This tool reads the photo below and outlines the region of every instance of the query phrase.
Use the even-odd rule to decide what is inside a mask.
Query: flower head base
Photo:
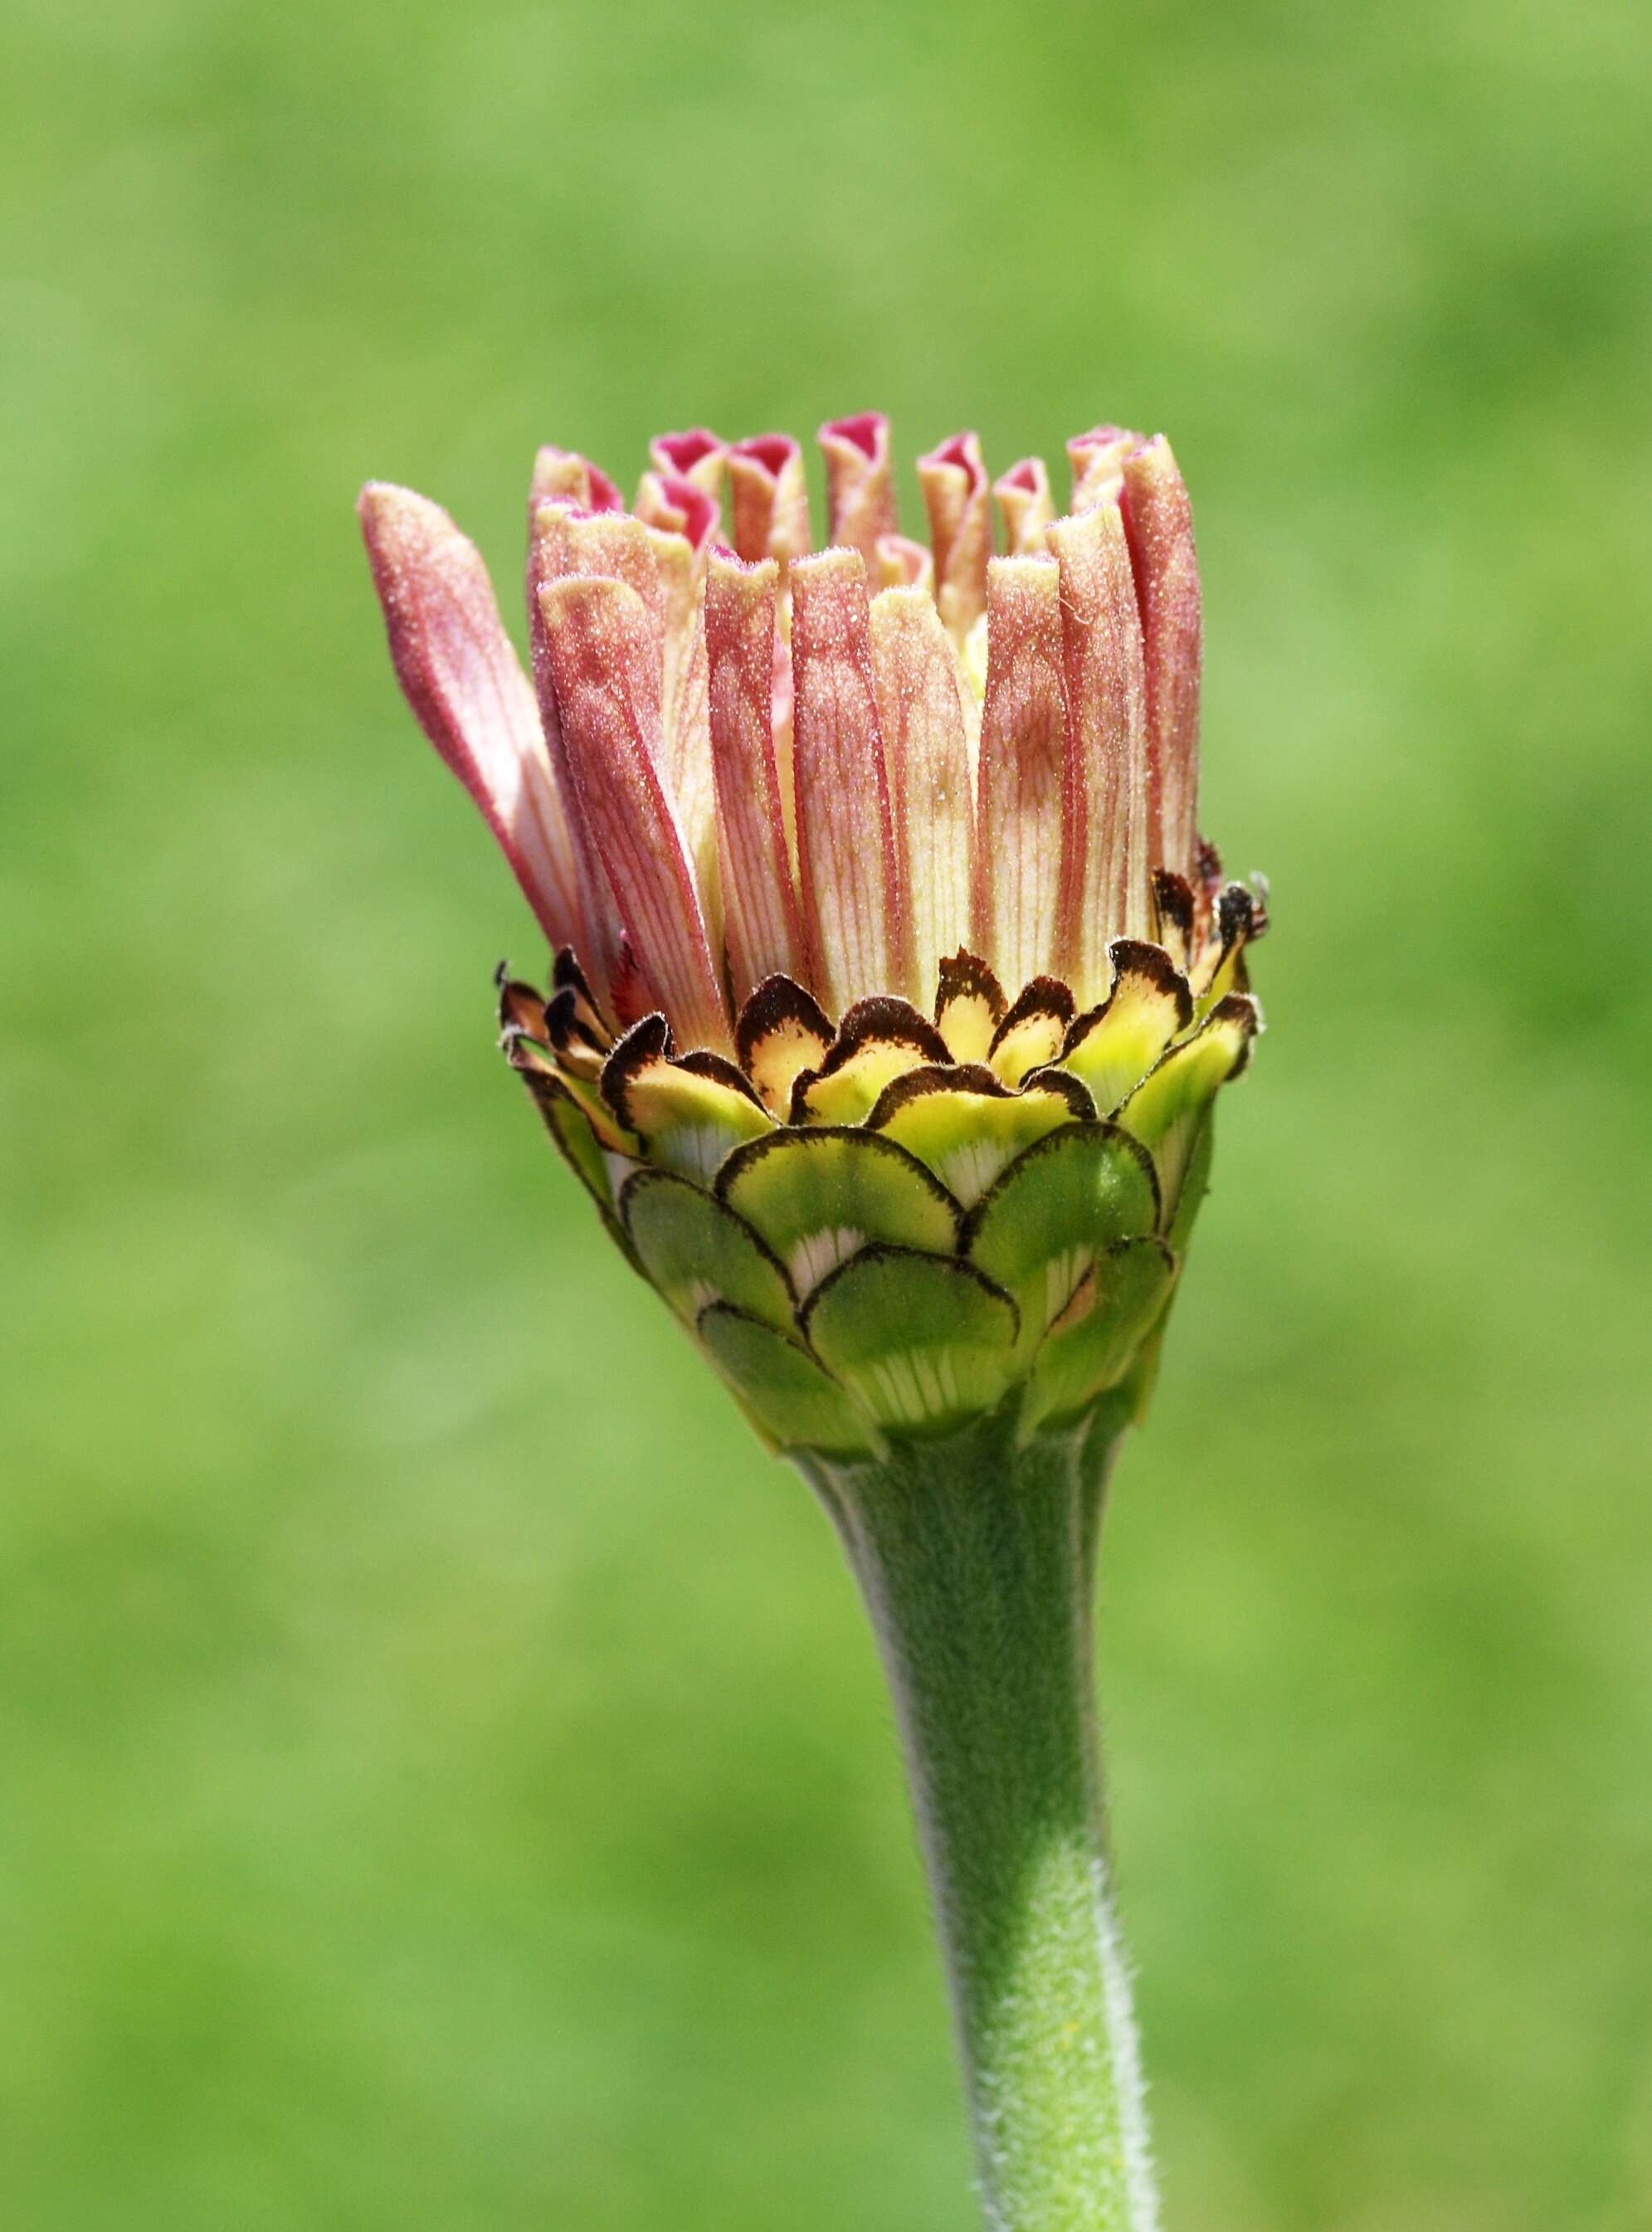
[[[1169,444],[1105,425],[1072,442],[1072,507],[1056,518],[1044,462],[1027,458],[991,483],[974,434],[955,436],[919,461],[930,546],[898,533],[886,420],[869,412],[823,427],[832,547],[813,552],[801,451],[783,434],[727,444],[702,429],[658,438],[632,510],[598,468],[568,451],[541,450],[533,474],[527,572],[532,682],[510,648],[480,556],[437,507],[405,490],[370,483],[360,509],[400,680],[421,725],[480,805],[556,953],[548,995],[502,979],[503,1048],[626,1255],[665,1297],[776,1445],[846,1453],[939,1431],[1012,1402],[1026,1431],[1083,1418],[1106,1393],[1143,1386],[1202,1186],[1215,1091],[1243,1067],[1260,1017],[1245,986],[1246,948],[1266,922],[1260,892],[1228,881],[1195,827],[1201,614],[1189,504]],[[994,501],[1008,550],[994,555]]]

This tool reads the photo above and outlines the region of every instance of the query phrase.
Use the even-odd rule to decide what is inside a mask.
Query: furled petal
[[[1146,841],[1146,737],[1142,638],[1123,519],[1116,497],[1052,525],[1046,535],[1060,570],[1063,654],[1072,730],[1063,866],[1061,966],[1085,1006],[1102,997],[1111,977],[1106,948],[1113,937],[1150,938],[1153,924]]]
[[[898,892],[882,737],[873,689],[865,568],[857,553],[839,548],[801,560],[791,568],[796,813],[803,918],[814,989],[828,1008],[839,1014],[860,993],[885,989],[896,981],[899,949]]]
[[[1014,555],[1037,553],[1044,549],[1044,530],[1054,515],[1047,470],[1042,457],[1032,457],[1019,461],[994,483],[994,491],[1002,516],[1009,549]]]
[[[607,577],[573,576],[549,582],[540,592],[547,652],[568,755],[586,820],[641,970],[654,996],[671,1016],[678,1037],[689,1045],[728,1048],[731,1036],[680,824],[660,778],[659,676],[654,633],[644,600],[626,583]]]
[[[703,427],[658,435],[650,445],[651,464],[658,474],[684,478],[716,502],[721,496],[727,446],[721,438],[708,429]]]
[[[989,568],[988,587],[988,675],[982,716],[975,865],[974,945],[1013,989],[1052,968],[1056,959],[1066,751],[1060,575],[1049,557],[994,558]]]
[[[651,469],[643,474],[635,509],[637,517],[651,527],[683,536],[694,554],[700,554],[721,527],[721,511],[717,498],[696,482],[675,473],[662,473]]]
[[[870,606],[872,673],[885,751],[905,950],[898,981],[912,1000],[927,1008],[935,999],[941,961],[967,942],[970,924],[973,818],[971,764],[956,655],[932,600],[923,588],[888,588]]]
[[[624,510],[624,500],[617,486],[602,470],[578,453],[546,444],[537,451],[530,485],[529,519],[540,503],[555,499],[566,500],[592,510]]]
[[[1069,440],[1066,446],[1072,473],[1072,510],[1076,513],[1116,492],[1123,460],[1141,438],[1130,431],[1106,423]]]
[[[832,543],[858,549],[870,573],[875,574],[878,537],[897,530],[890,451],[889,423],[884,413],[864,412],[824,424],[819,432],[826,467],[830,536]]]
[[[988,480],[975,433],[965,431],[952,438],[918,460],[917,471],[930,521],[939,614],[956,639],[961,640],[985,607],[988,563],[993,549]]]
[[[734,444],[727,452],[735,548],[742,560],[752,561],[772,556],[779,561],[782,574],[791,560],[806,553],[811,545],[807,490],[801,450],[792,436],[773,433],[752,437]]]
[[[480,807],[539,920],[554,942],[584,938],[586,926],[568,827],[526,677],[505,633],[483,559],[441,508],[410,490],[373,482],[362,490],[359,510],[395,666],[405,695],[428,737]]]
[[[901,535],[891,533],[878,537],[875,577],[880,587],[904,587],[922,590],[927,597],[933,597],[934,561],[929,546]]]
[[[733,988],[737,1003],[771,974],[799,978],[805,970],[801,924],[785,836],[772,718],[778,565],[772,558],[750,567],[713,553],[708,569],[704,626],[709,666],[709,732],[714,768],[723,906]]]
[[[1168,441],[1160,434],[1124,458],[1123,514],[1133,565],[1144,639],[1148,746],[1148,847],[1151,863],[1189,875],[1195,866],[1202,630],[1201,592],[1189,495]]]

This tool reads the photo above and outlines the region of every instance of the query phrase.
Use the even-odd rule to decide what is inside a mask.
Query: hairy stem
[[[1010,1422],[996,1417],[944,1439],[903,1446],[882,1461],[803,1464],[838,1523],[873,1620],[897,1713],[950,1988],[987,2224],[995,2232],[1153,2232],[1156,2221],[1128,1981],[1108,1894],[1092,1690],[1092,1567],[1103,1485],[1116,1440],[1116,1422],[1017,1447]]]

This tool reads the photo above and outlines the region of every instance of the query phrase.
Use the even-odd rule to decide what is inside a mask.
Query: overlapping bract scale
[[[602,1017],[569,1031],[573,991],[566,982],[547,1002],[518,982],[502,987],[502,1038],[560,1148],[633,1259],[704,1347],[764,1433],[777,1444],[875,1449],[891,1434],[938,1432],[1005,1398],[1017,1401],[1028,1430],[1071,1419],[1129,1379],[1168,1305],[1193,1218],[1215,1091],[1242,1066],[1260,1018],[1248,995],[1228,992],[1195,1024],[1193,991],[1163,949],[1118,941],[1109,1000],[1059,1026],[1039,1001],[1007,1003],[981,962],[957,956],[935,1004],[939,1018],[971,1002],[1001,1011],[982,1060],[955,1060],[937,1022],[891,995],[860,1001],[835,1028],[804,989],[775,976],[751,994],[735,1027],[743,1066],[701,1048],[677,1051],[664,1015],[650,1015],[618,1036]],[[1017,1037],[1034,1026],[1055,1033],[1053,1057],[1018,1077]]]

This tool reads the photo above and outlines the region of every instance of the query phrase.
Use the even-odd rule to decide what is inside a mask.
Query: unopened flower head
[[[360,508],[398,678],[425,732],[481,807],[555,953],[547,995],[508,978],[500,990],[503,1048],[623,1249],[677,1313],[774,1444],[848,1454],[1015,1404],[1023,1432],[1074,1421],[1146,1379],[1202,1186],[1215,1091],[1242,1067],[1259,1023],[1244,952],[1264,923],[1260,892],[1224,879],[1195,821],[1202,609],[1189,499],[1169,443],[1105,425],[1069,443],[1072,495],[1058,517],[1044,461],[1027,457],[991,482],[974,434],[956,435],[918,461],[929,542],[899,532],[886,420],[867,412],[823,427],[830,547],[814,550],[801,450],[785,434],[727,443],[703,430],[658,437],[631,509],[597,466],[561,449],[541,450],[532,478],[527,576],[532,679],[511,648],[480,555],[437,505],[401,488],[370,483]]]

